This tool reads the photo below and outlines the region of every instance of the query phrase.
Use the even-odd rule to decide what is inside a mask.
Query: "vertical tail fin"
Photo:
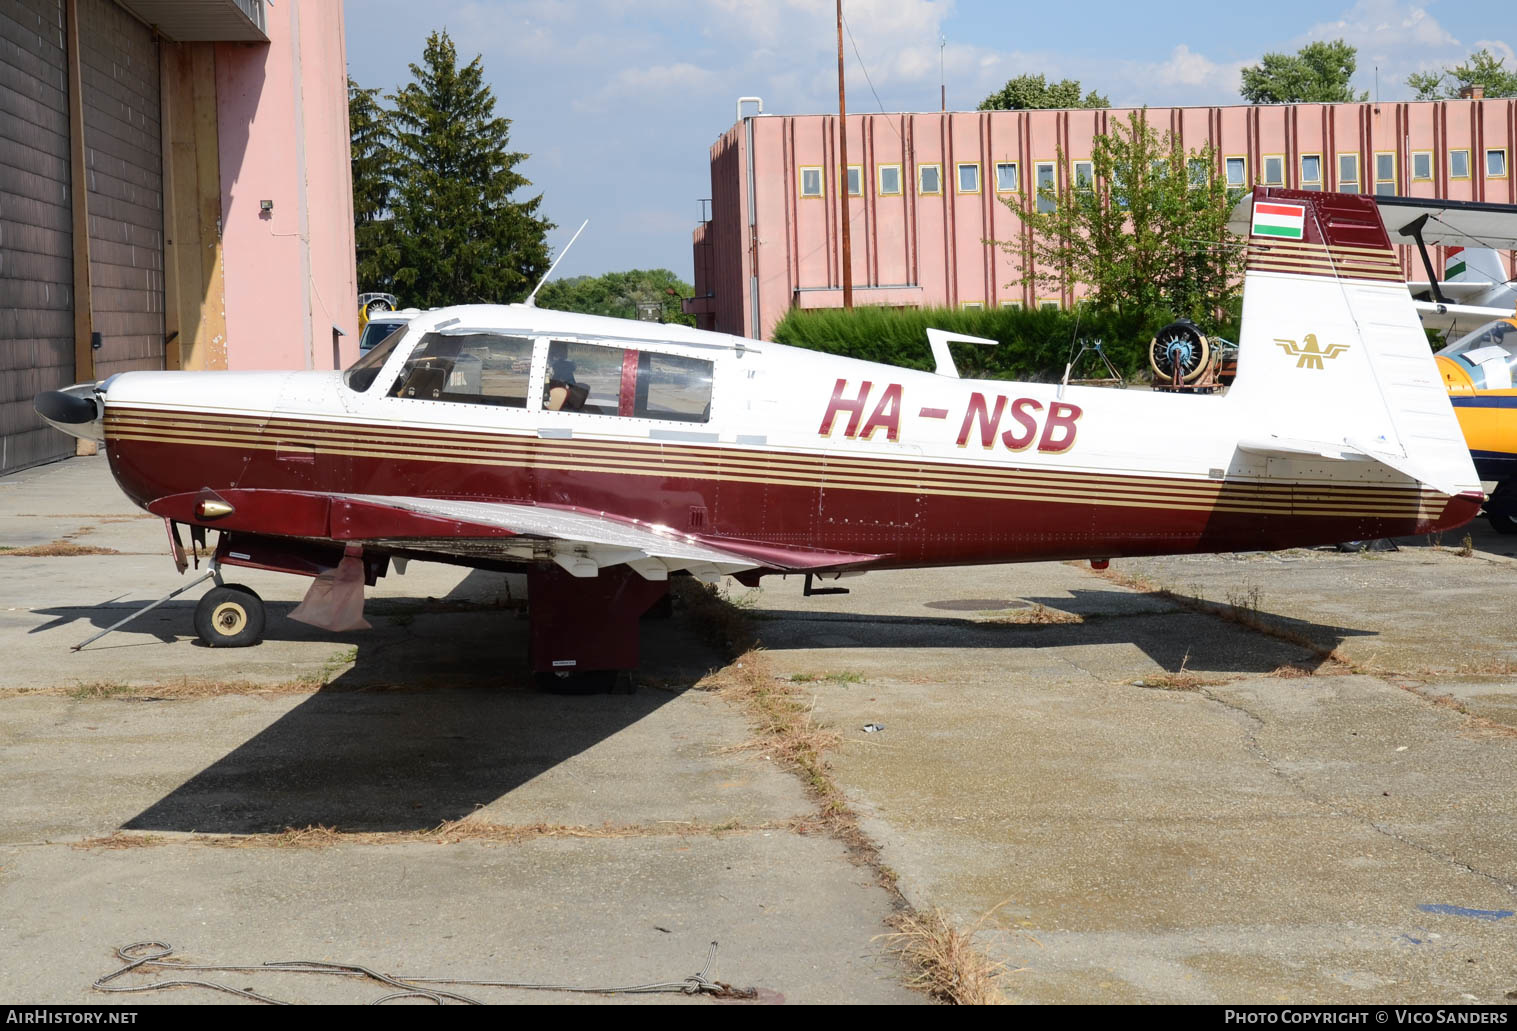
[[[1247,217],[1247,245],[1238,376],[1230,394],[1254,410],[1250,418],[1261,439],[1276,439],[1330,454],[1335,448],[1344,457],[1367,456],[1446,494],[1480,489],[1472,463],[1406,285],[1404,275],[1373,200],[1366,196],[1260,188],[1239,207]]]

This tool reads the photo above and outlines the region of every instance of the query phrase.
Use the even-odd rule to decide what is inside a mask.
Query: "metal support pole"
[[[165,596],[132,613],[116,623],[102,630],[78,644],[71,647],[71,651],[76,652],[113,631],[138,618],[146,613],[209,579],[215,578],[219,580],[219,569],[212,564],[202,576]]]

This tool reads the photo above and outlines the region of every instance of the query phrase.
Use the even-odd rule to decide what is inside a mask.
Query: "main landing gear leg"
[[[548,691],[579,694],[610,693],[631,681],[626,674],[639,664],[639,618],[668,593],[668,581],[650,581],[625,566],[604,568],[594,577],[575,577],[555,566],[536,568],[528,574],[531,665],[540,685]]]
[[[1488,521],[1494,530],[1504,535],[1517,534],[1517,480],[1508,479],[1499,482],[1484,506],[1484,510]]]

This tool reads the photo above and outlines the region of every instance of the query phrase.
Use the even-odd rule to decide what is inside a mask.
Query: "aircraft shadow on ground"
[[[319,825],[347,831],[415,831],[463,817],[652,714],[675,697],[678,691],[643,688],[633,695],[556,696],[521,688],[344,690],[340,677],[122,825],[125,829],[211,833],[267,833]]]
[[[444,599],[387,599],[366,613],[375,629],[344,635],[329,634],[270,614],[270,639],[282,628],[299,627],[298,635],[357,644],[353,666],[121,826],[131,830],[242,834],[321,826],[348,831],[417,831],[465,816],[658,711],[720,661],[677,621],[645,619],[641,686],[634,694],[562,695],[540,692],[527,671],[527,623],[510,609],[465,605],[465,585]]]
[[[1173,673],[1185,669],[1240,673],[1270,673],[1286,663],[1313,670],[1326,661],[1324,655],[1350,638],[1375,635],[1373,631],[1320,624],[1269,612],[1245,610],[1243,618],[1268,626],[1274,633],[1263,633],[1217,615],[1188,610],[1122,609],[1122,601],[1133,596],[1122,592],[1075,590],[1069,596],[1017,598],[1028,606],[1004,610],[1013,619],[1027,616],[1035,605],[1084,617],[1081,623],[997,622],[947,615],[851,614],[765,607],[752,609],[763,647],[775,651],[822,648],[895,648],[1032,649],[1132,644],[1162,668]],[[1199,600],[1178,595],[1187,604]]]

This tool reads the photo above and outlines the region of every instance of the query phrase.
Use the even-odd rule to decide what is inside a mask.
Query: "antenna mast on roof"
[[[580,234],[588,223],[586,218],[569,242],[554,260],[545,274],[523,303],[527,307],[531,308],[535,307],[535,297],[542,287],[551,276],[559,263],[568,252]]]

